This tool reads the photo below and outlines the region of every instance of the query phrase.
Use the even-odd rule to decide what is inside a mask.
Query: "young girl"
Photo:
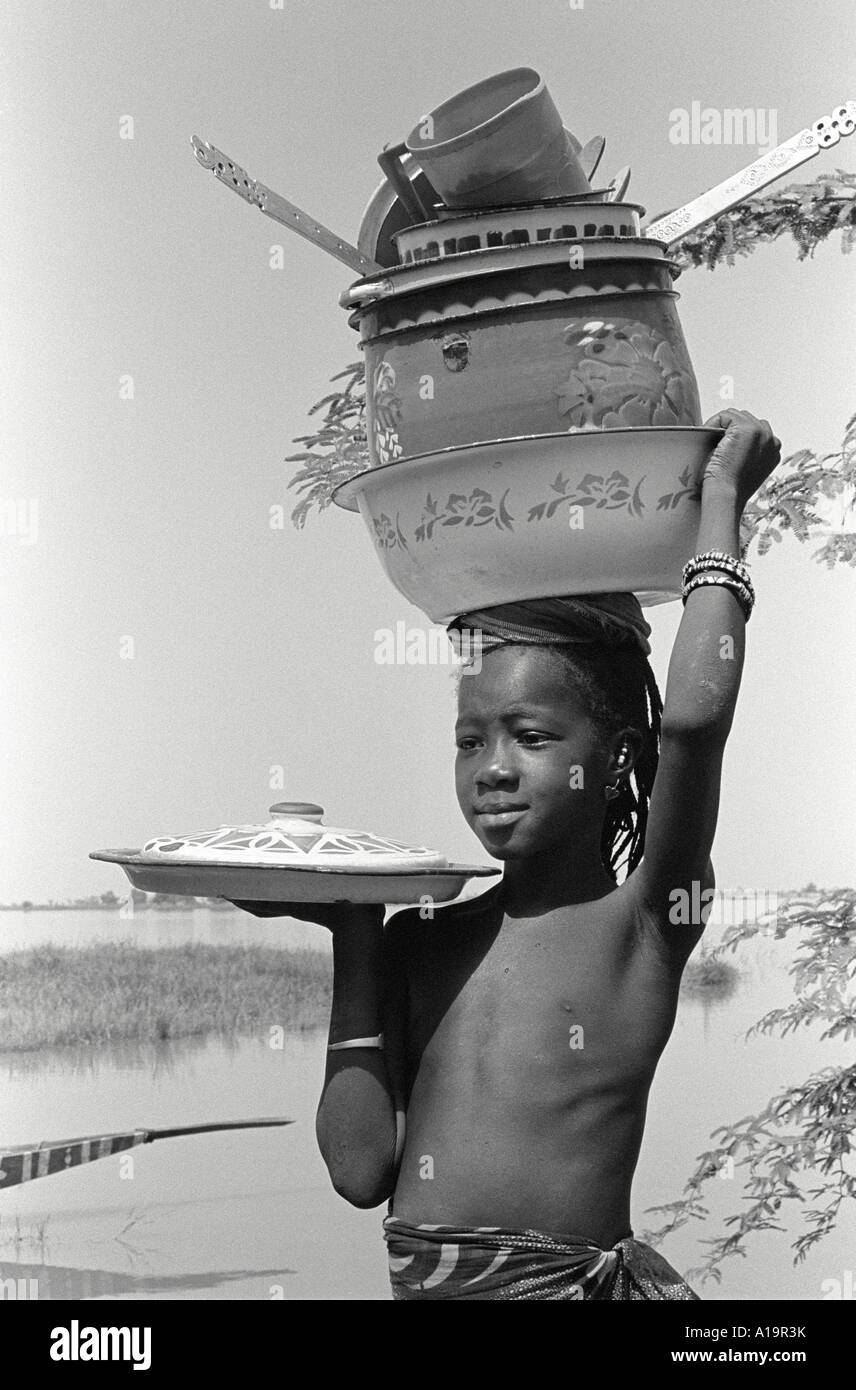
[[[739,522],[745,504],[778,462],[780,446],[768,423],[731,410],[706,423],[727,429],[703,475],[698,552],[686,574],[683,615],[671,658],[664,709],[647,659],[649,628],[631,594],[550,600],[463,615],[449,631],[475,630],[482,660],[459,678],[456,785],[462,812],[488,853],[505,864],[502,881],[480,897],[449,906],[398,912],[385,926],[381,907],[246,906],[267,916],[286,912],[320,921],[333,929],[334,987],[327,1070],[317,1121],[319,1143],[336,1191],[361,1208],[391,1200],[385,1227],[395,1299],[692,1299],[696,1296],[663,1259],[631,1236],[630,1196],[654,1071],[673,1027],[682,971],[705,926],[701,912],[688,922],[684,904],[709,903],[714,878],[709,856],[715,830],[721,765],[740,682],[746,623],[754,597],[747,570],[739,562]]]

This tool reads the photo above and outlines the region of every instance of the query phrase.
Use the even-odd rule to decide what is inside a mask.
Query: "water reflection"
[[[2,1054],[2,1066],[10,1077],[44,1075],[46,1071],[56,1077],[95,1076],[106,1067],[127,1072],[143,1072],[152,1077],[169,1075],[201,1046],[198,1038],[156,1041],[117,1040],[106,1046],[59,1046]],[[237,1041],[227,1037],[222,1040],[227,1051],[238,1046]]]
[[[66,1078],[87,1076],[94,1079],[102,1072],[142,1073],[155,1080],[171,1076],[193,1059],[201,1058],[212,1047],[227,1058],[233,1058],[249,1046],[269,1048],[269,1036],[265,1033],[256,1039],[246,1036],[224,1035],[150,1040],[120,1039],[105,1045],[69,1045],[0,1053],[0,1070],[10,1078],[51,1075],[57,1078]],[[290,1030],[284,1035],[283,1044],[293,1053],[307,1041],[315,1038],[322,1030],[316,1024]]]
[[[217,1289],[234,1282],[266,1279],[275,1282],[295,1276],[296,1270],[281,1268],[259,1269],[221,1269],[185,1274],[158,1274],[147,1271],[134,1273],[42,1263],[8,1262],[0,1261],[0,1287],[5,1300],[27,1301],[65,1299],[84,1300],[127,1295],[152,1296]],[[267,1291],[261,1297],[273,1297],[273,1292]]]
[[[731,1002],[741,988],[745,988],[745,981],[739,974],[719,987],[702,986],[694,988],[682,987],[679,1008],[701,1014],[701,1034],[706,1046],[722,1045],[723,1025],[728,1023],[732,1015]],[[739,1035],[735,1035],[734,1042],[738,1043]]]

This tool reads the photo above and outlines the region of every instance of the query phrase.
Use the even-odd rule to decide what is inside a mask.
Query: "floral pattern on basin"
[[[690,366],[683,353],[656,329],[641,322],[620,319],[590,320],[571,322],[565,330],[564,341],[574,354],[573,366],[558,388],[558,411],[569,423],[569,431],[634,427],[695,425],[698,406],[697,392]]]
[[[379,465],[392,462],[402,456],[403,450],[398,433],[398,426],[401,415],[401,400],[395,393],[396,379],[395,370],[389,362],[382,360],[375,369],[372,393],[374,447]]]
[[[664,510],[675,509],[686,497],[700,497],[700,491],[698,487],[692,485],[691,478],[691,470],[688,466],[679,475],[678,480],[682,486],[674,492],[662,494],[657,502],[657,510]]]
[[[598,509],[626,510],[630,516],[641,517],[645,506],[641,498],[642,477],[633,489],[627,476],[616,470],[607,477],[587,473],[575,488],[560,472],[550,487],[557,497],[537,504],[530,509],[528,516],[529,521],[551,518],[559,506],[566,501],[574,506],[592,506]]]
[[[381,549],[392,549],[398,546],[407,551],[407,542],[400,525],[400,517],[397,512],[395,522],[385,513],[381,513],[378,518],[372,517],[372,523],[375,533],[376,544]]]
[[[646,507],[642,494],[643,477],[633,486],[626,474],[614,469],[609,475],[587,473],[575,484],[560,472],[549,486],[552,494],[530,507],[526,519],[528,523],[552,519],[561,504],[599,510],[622,511],[632,518],[641,519]],[[413,532],[415,542],[431,540],[437,527],[469,526],[480,527],[492,524],[499,530],[514,531],[514,516],[507,506],[510,488],[495,502],[491,493],[477,486],[469,494],[451,493],[443,505],[428,492],[423,506],[421,517]],[[409,549],[398,512],[394,523],[386,513],[370,517],[378,549]],[[660,495],[656,502],[656,511],[675,509],[683,500],[699,497],[699,489],[691,484],[691,469],[685,468],[679,475],[680,489]]]
[[[513,518],[505,506],[510,489],[506,490],[498,502],[494,503],[491,493],[477,487],[468,494],[450,494],[441,510],[440,503],[427,494],[420,522],[415,531],[415,540],[420,541],[432,538],[434,528],[438,525],[445,527],[461,525],[480,527],[492,523],[499,529],[513,530]]]

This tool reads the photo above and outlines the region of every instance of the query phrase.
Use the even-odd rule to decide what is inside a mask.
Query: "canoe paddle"
[[[54,1174],[69,1168],[110,1156],[118,1152],[161,1139],[219,1131],[290,1125],[293,1120],[274,1118],[261,1118],[252,1120],[220,1122],[158,1129],[139,1128],[132,1131],[112,1133],[60,1141],[43,1141],[39,1143],[0,1149],[0,1191],[34,1179]]]

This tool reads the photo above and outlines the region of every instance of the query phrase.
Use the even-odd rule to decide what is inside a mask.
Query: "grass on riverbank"
[[[24,1050],[55,1045],[96,1044],[125,1039],[150,1041],[207,1034],[251,1034],[276,1026],[296,1028],[326,1023],[331,995],[332,964],[329,957],[312,950],[283,950],[259,946],[217,946],[194,944],[146,950],[122,942],[77,949],[47,945],[0,957],[0,1050]]]

